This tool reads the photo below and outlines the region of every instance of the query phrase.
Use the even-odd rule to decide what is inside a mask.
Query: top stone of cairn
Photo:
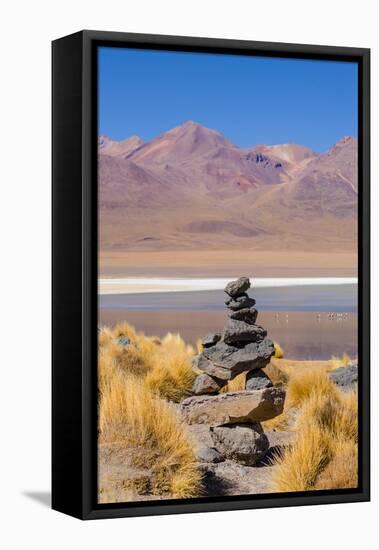
[[[250,281],[248,277],[241,277],[238,279],[230,282],[226,285],[224,290],[230,297],[235,298],[245,293],[250,287]]]

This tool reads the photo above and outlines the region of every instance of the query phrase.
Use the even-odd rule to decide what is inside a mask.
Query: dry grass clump
[[[329,395],[325,394],[323,395],[316,392],[310,395],[309,399],[305,401],[299,417],[297,421],[297,427],[301,432],[316,425],[324,432],[328,432],[335,439],[349,440],[356,443],[358,438],[358,424],[357,420],[358,414],[358,406],[357,395],[355,391],[344,393],[337,389],[335,393]]]
[[[191,361],[194,354],[194,350],[191,346],[187,346],[181,337],[177,334],[168,333],[163,339],[160,346],[155,349],[152,358],[152,366],[145,379],[145,383],[148,388],[162,397],[172,401],[178,402],[190,393],[196,375],[192,368]]]
[[[116,326],[113,331],[105,327],[100,330],[98,338],[99,346],[98,369],[99,404],[99,443],[110,445],[121,454],[121,463],[125,465],[125,479],[108,483],[104,477],[101,485],[103,492],[100,497],[104,503],[110,494],[127,495],[146,494],[182,498],[197,496],[201,493],[201,475],[198,469],[190,440],[172,405],[164,400],[179,401],[190,391],[195,375],[190,364],[194,351],[177,335],[169,334],[161,340],[147,337],[138,333],[126,322]],[[127,336],[131,343],[124,347],[116,341],[119,336]]]
[[[196,375],[192,368],[191,361],[194,354],[193,348],[186,345],[182,338],[177,334],[167,334],[162,340],[137,333],[128,323],[119,323],[112,332],[109,328],[102,328],[99,334],[99,356],[109,361],[113,361],[120,370],[126,373],[132,374],[143,379],[148,388],[160,396],[173,401],[179,401],[189,393]],[[121,336],[127,336],[130,340],[130,344],[126,346],[119,345],[116,339]]]
[[[342,357],[332,356],[331,360],[330,361],[332,365],[332,369],[330,370],[334,370],[341,367],[347,367],[350,362],[351,362],[351,358],[348,354],[344,353]]]
[[[292,372],[289,378],[284,419],[288,417],[296,411],[296,419],[293,426],[298,434],[296,441],[282,456],[276,458],[274,462],[277,467],[273,479],[273,490],[280,492],[303,491],[315,489],[353,487],[357,486],[357,459],[358,411],[357,394],[353,391],[344,394],[331,382],[326,372],[321,369]]]
[[[184,427],[179,421],[171,405],[154,395],[146,386],[143,380],[122,371],[107,359],[99,360],[100,386],[99,419],[99,443],[122,443],[128,451],[131,467],[148,469],[150,477],[149,490],[156,495],[165,494],[176,497],[189,497],[199,495],[201,488],[201,475],[197,468],[193,450]]]
[[[300,405],[312,395],[323,396],[328,396],[332,397],[338,393],[338,391],[335,385],[326,374],[326,373],[316,367],[315,369],[309,368],[307,369],[301,369],[293,370],[289,377],[287,388],[287,394],[286,399],[288,408],[295,407]]]
[[[317,480],[316,489],[332,489],[355,488],[358,486],[358,453],[357,444],[350,440],[345,441],[337,441],[334,446],[334,456],[323,471],[321,473]]]
[[[284,352],[282,348],[278,342],[274,342],[274,347],[275,351],[274,358],[281,359],[279,358],[283,358],[284,354]]]

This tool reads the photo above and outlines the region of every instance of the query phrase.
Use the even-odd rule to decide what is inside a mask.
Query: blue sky
[[[358,71],[357,64],[342,62],[219,55],[198,53],[172,52],[101,47],[99,51],[99,134],[108,136],[117,141],[137,134],[146,141],[188,120],[192,120],[219,131],[236,144],[244,147],[256,144],[299,143],[320,152],[324,151],[345,135],[357,135],[358,86],[357,81]]]

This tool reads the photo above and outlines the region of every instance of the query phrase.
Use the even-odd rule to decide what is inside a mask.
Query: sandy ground
[[[357,276],[357,254],[353,252],[314,252],[282,251],[226,250],[200,250],[141,251],[115,252],[99,252],[99,277],[155,277],[238,277],[247,273],[257,277],[352,277]]]
[[[289,430],[280,432],[267,430],[266,434],[270,443],[270,448],[265,458],[253,467],[241,465],[229,459],[217,464],[199,463],[203,476],[204,492],[202,496],[232,496],[268,493],[273,492],[272,485],[272,477],[276,467],[272,465],[272,460],[278,452],[282,451],[293,441],[295,434]],[[99,444],[99,458],[98,477],[100,490],[99,499],[100,503],[156,500],[160,498],[149,494],[141,494],[129,487],[147,486],[151,473],[147,468],[135,468],[130,465],[130,457],[127,450],[119,443]],[[195,453],[199,447],[204,446],[213,447],[208,425],[187,426],[188,433],[194,447]]]

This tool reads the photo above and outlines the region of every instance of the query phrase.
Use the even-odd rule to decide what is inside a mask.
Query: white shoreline
[[[227,278],[119,278],[102,278],[98,280],[99,292],[100,295],[111,294],[132,294],[151,293],[176,292],[214,290],[222,290],[225,286],[233,277]],[[337,285],[358,284],[358,277],[323,277],[313,278],[299,277],[297,278],[251,278],[253,288],[271,288],[301,286]]]

